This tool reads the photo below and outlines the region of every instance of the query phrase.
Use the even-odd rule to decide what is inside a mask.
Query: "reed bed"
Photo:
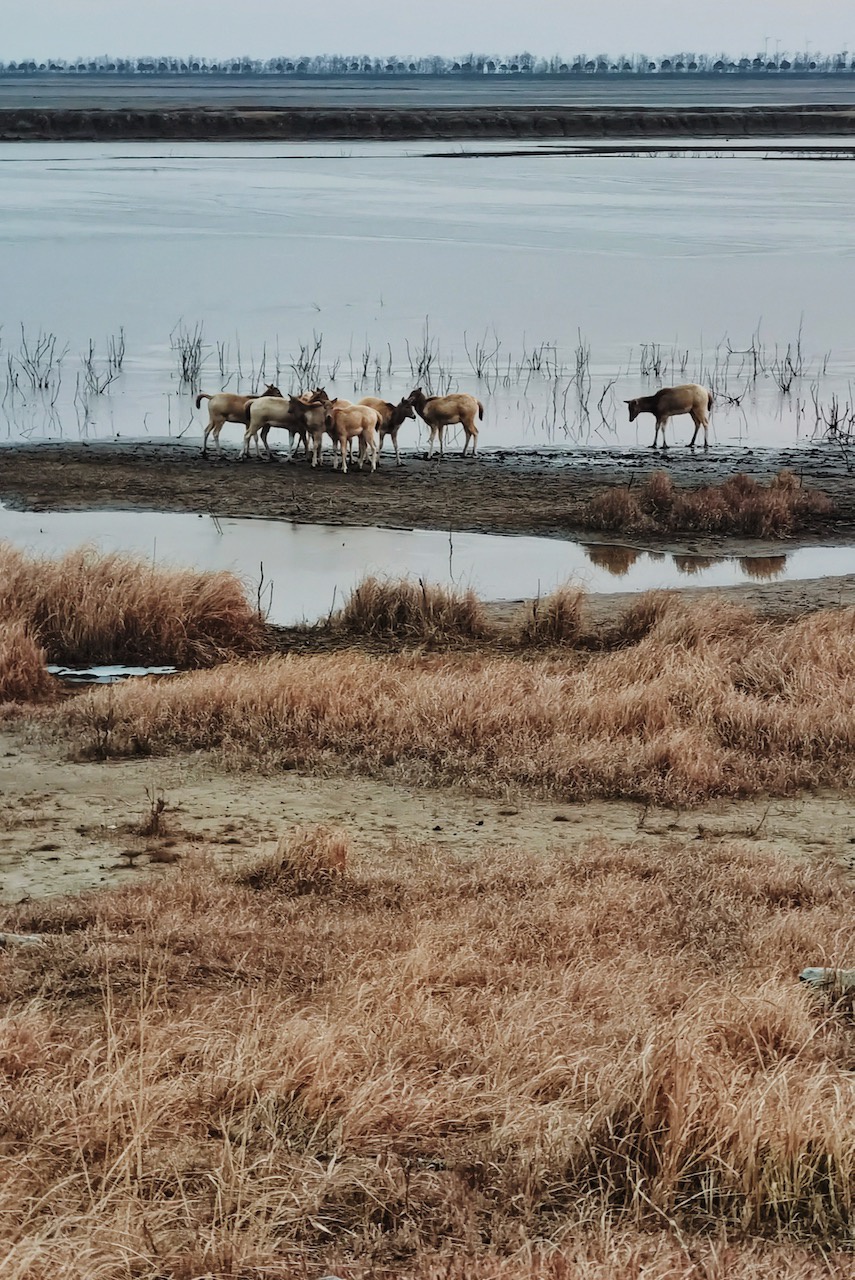
[[[242,584],[232,573],[211,573],[157,567],[134,557],[82,548],[57,559],[32,557],[8,544],[0,544],[0,616],[22,620],[45,651],[49,661],[71,665],[118,662],[153,665],[204,666],[232,657],[260,652],[265,646],[265,624],[257,608],[250,604]]]
[[[33,703],[50,698],[54,688],[54,682],[46,669],[46,654],[23,622],[14,620],[0,623],[0,703],[19,702]]]
[[[487,852],[476,862],[404,841],[349,861],[341,832],[286,831],[280,851],[291,866],[332,865],[337,873],[297,892],[289,878],[269,877],[270,854],[238,873],[218,871],[203,855],[169,876],[79,898],[24,904],[5,911],[4,928],[52,935],[44,948],[3,954],[0,1065],[7,1083],[0,1174],[0,1267],[5,1280],[156,1275],[161,1280],[230,1280],[312,1275],[527,1278],[806,1277],[849,1274],[855,1168],[855,1086],[851,1070],[851,1021],[795,979],[805,961],[839,966],[852,959],[855,887],[839,866],[801,864],[739,841],[617,845],[601,840],[533,856],[523,848]]]
[[[524,605],[516,624],[516,638],[521,645],[532,646],[541,645],[550,646],[573,645],[580,640],[584,632],[584,611],[585,591],[580,588],[564,585],[542,599],[538,597]]]
[[[659,471],[638,487],[618,486],[606,489],[588,502],[579,514],[582,527],[606,531],[637,533],[690,531],[772,538],[791,536],[820,516],[829,516],[834,505],[824,493],[802,485],[793,472],[781,471],[767,486],[741,473],[718,485],[707,486],[694,491],[676,489],[668,473]]]
[[[693,803],[715,796],[786,794],[801,788],[855,784],[855,609],[828,610],[788,623],[759,622],[751,612],[712,596],[691,604],[663,594],[635,602],[611,638],[626,647],[613,652],[571,652],[524,658],[481,652],[438,654],[412,652],[375,658],[352,652],[287,657],[187,674],[167,682],[94,690],[49,713],[47,722],[82,753],[108,755],[213,749],[236,768],[352,769],[426,785],[458,785],[496,796],[517,791],[566,799],[618,797],[673,804]]]
[[[457,590],[420,580],[364,578],[353,590],[344,606],[331,620],[333,630],[339,633],[368,637],[375,636],[394,637],[410,641],[448,640],[456,638],[475,639],[485,637],[490,630],[483,605],[473,590]]]

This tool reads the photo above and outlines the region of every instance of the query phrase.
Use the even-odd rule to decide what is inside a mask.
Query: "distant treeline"
[[[328,55],[296,58],[282,56],[265,59],[242,57],[207,59],[199,57],[156,57],[114,58],[105,55],[91,58],[0,61],[0,75],[52,73],[141,75],[150,74],[289,75],[430,75],[651,75],[830,74],[855,73],[855,55],[845,51],[834,55],[763,53],[736,59],[724,54],[680,53],[654,59],[642,54],[614,58],[607,55],[540,58],[526,52],[509,57],[470,54],[456,59],[436,56],[406,58]]]

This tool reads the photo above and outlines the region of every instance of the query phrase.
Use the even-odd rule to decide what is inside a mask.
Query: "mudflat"
[[[472,461],[449,455],[442,461],[405,454],[405,466],[396,467],[388,451],[374,474],[353,469],[344,476],[328,467],[312,470],[305,461],[239,462],[232,450],[219,461],[201,458],[197,445],[182,443],[49,444],[4,447],[0,452],[0,502],[31,510],[142,509],[275,519],[305,523],[518,534],[611,542],[627,540],[617,533],[598,535],[584,528],[579,509],[597,493],[610,486],[641,483],[655,471],[665,469],[678,487],[718,484],[740,471],[766,483],[781,470],[792,470],[805,484],[823,491],[835,503],[832,516],[819,518],[798,538],[801,544],[850,541],[855,535],[855,495],[850,460],[844,451],[831,447],[784,450],[717,450],[690,452],[686,447],[655,453],[651,449],[616,451],[577,450],[570,453],[494,451]],[[781,549],[781,542],[694,535],[673,538],[632,536],[631,543],[679,553],[761,554]]]

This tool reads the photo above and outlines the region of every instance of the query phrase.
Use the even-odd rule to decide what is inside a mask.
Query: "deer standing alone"
[[[629,408],[629,418],[632,423],[643,412],[650,412],[657,418],[652,447],[656,449],[660,428],[662,433],[662,448],[668,448],[664,430],[671,417],[689,413],[696,427],[688,447],[694,447],[698,432],[702,427],[704,432],[704,449],[708,447],[709,410],[713,402],[713,392],[697,384],[686,384],[671,388],[663,388],[652,395],[638,397],[625,401]]]

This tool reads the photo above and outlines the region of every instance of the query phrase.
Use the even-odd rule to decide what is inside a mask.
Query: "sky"
[[[855,47],[855,0],[705,0],[700,4],[685,0],[360,0],[161,0],[1,0],[0,60],[88,55],[193,54],[210,57],[244,54],[254,57],[330,53],[382,55],[530,52],[536,55],[642,52],[652,55],[683,51],[740,54],[769,50],[790,53],[804,50],[834,52]]]

